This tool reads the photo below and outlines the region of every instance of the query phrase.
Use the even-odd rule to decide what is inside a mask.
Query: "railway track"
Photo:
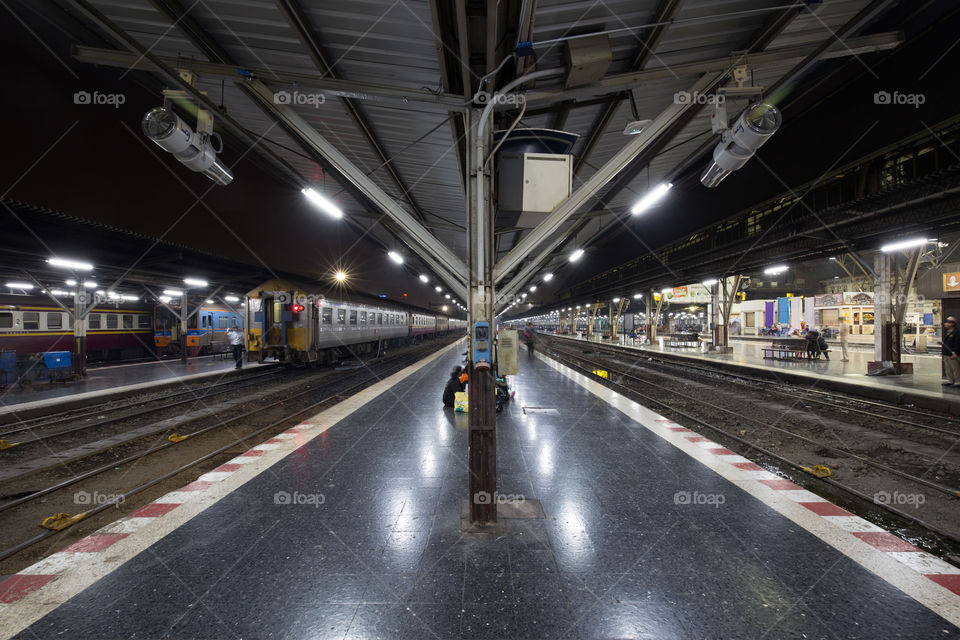
[[[718,441],[741,454],[766,461],[772,469],[789,475],[791,479],[839,499],[867,518],[898,530],[906,538],[960,559],[960,527],[955,516],[958,504],[960,471],[960,435],[952,429],[912,421],[883,412],[902,408],[866,401],[878,411],[836,406],[841,400],[861,402],[838,394],[826,394],[820,398],[802,395],[803,387],[796,389],[802,397],[794,397],[789,386],[782,383],[772,390],[768,381],[749,380],[742,376],[728,377],[719,371],[694,368],[705,374],[693,379],[687,366],[643,361],[643,356],[627,359],[633,354],[610,346],[565,344],[562,340],[547,340],[549,356],[646,403],[662,407],[668,415],[679,416],[681,425],[703,427],[718,435]],[[916,451],[929,453],[939,448],[941,466],[946,467],[946,478],[928,479],[900,459],[895,448],[878,456],[869,447],[837,446],[837,432],[843,432],[850,444],[891,439],[912,444]],[[897,486],[905,495],[919,495],[931,516],[922,516],[876,500],[876,495]],[[784,419],[785,415],[803,402],[806,421]],[[819,463],[837,473],[828,477],[817,477],[810,473]],[[936,461],[914,461],[913,465],[929,469]],[[924,421],[938,418],[930,412],[916,412]],[[851,418],[870,422],[867,426],[850,422]],[[606,379],[596,374],[598,370],[606,372]],[[826,434],[833,439],[826,442],[821,435]]]
[[[281,397],[265,403],[247,397],[237,406],[238,414],[227,418],[214,414],[191,422],[193,430],[177,438],[156,440],[130,450],[130,441],[114,447],[106,447],[96,455],[84,458],[83,466],[66,473],[59,467],[20,477],[14,482],[4,482],[4,492],[8,499],[0,503],[0,516],[9,524],[0,538],[0,574],[14,571],[45,555],[56,544],[68,543],[139,507],[169,490],[183,485],[261,441],[283,431],[306,415],[312,415],[369,385],[400,370],[452,342],[446,340],[403,350],[357,369],[342,371],[329,370],[325,376],[313,376]],[[71,503],[70,488],[77,492],[99,492],[112,496],[111,500],[92,506],[66,528],[60,531],[47,529],[35,534],[37,523],[56,512],[70,513],[76,509],[76,499]]]

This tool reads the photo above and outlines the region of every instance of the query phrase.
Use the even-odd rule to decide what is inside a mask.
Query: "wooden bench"
[[[771,345],[763,348],[764,355],[764,359],[790,360],[795,359],[805,359],[809,358],[807,341],[800,338],[783,338],[781,339],[774,339]]]

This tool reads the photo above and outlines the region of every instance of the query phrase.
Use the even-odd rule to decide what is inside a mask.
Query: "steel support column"
[[[493,266],[494,218],[491,172],[493,163],[486,163],[488,151],[491,147],[491,126],[481,127],[480,109],[469,112],[467,152],[469,181],[467,193],[468,213],[468,297],[468,347],[469,503],[471,525],[495,524],[497,517],[495,367],[495,335]],[[491,360],[486,366],[474,360],[475,326],[480,322],[488,322]]]

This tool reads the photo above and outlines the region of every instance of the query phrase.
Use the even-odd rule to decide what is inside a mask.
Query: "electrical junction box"
[[[498,156],[498,204],[500,211],[521,213],[517,226],[533,228],[572,193],[572,156],[568,154],[518,153],[503,153]]]
[[[491,328],[489,322],[478,322],[474,324],[473,333],[473,364],[474,368],[490,368],[492,363],[491,346],[493,341],[491,333]]]
[[[515,330],[501,330],[497,332],[497,372],[500,376],[511,375],[516,375],[518,372],[518,355],[519,349],[518,332]]]
[[[564,54],[567,72],[564,84],[566,88],[589,85],[598,82],[604,77],[612,62],[612,52],[608,36],[604,34],[567,39]]]

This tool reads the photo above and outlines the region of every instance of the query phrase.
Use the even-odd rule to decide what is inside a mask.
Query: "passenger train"
[[[88,362],[136,359],[155,355],[159,357],[179,355],[179,319],[166,307],[138,300],[106,300],[98,301],[86,317],[86,350]],[[21,355],[26,354],[74,350],[73,316],[44,296],[32,295],[0,295],[0,351],[14,351]],[[241,315],[223,306],[205,304],[187,321],[187,355],[194,356],[228,350],[225,331],[235,323],[240,324]],[[72,298],[64,297],[64,305],[72,310]]]
[[[266,282],[248,293],[244,304],[247,323],[245,342],[248,360],[262,361],[272,358],[294,365],[309,366],[336,361],[345,356],[378,353],[388,347],[466,330],[466,321],[414,311],[393,303],[364,301],[346,296],[329,298],[306,287],[283,280],[274,279]]]
[[[29,295],[8,295],[0,297],[0,351],[15,351],[20,354],[73,350],[74,332],[72,316],[45,296]],[[87,333],[87,358],[90,362],[106,360],[131,359],[151,355],[153,347],[154,307],[141,301],[112,303],[108,301],[95,306],[85,318]],[[64,304],[72,310],[72,299],[65,298]]]

